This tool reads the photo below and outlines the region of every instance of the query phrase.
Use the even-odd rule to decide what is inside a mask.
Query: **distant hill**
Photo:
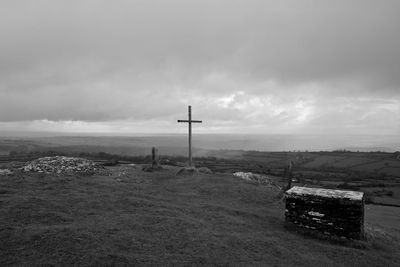
[[[230,134],[196,134],[193,136],[194,156],[204,156],[209,150],[243,150],[266,151],[322,151],[345,150],[365,152],[374,151],[391,152],[400,151],[400,141],[398,136],[377,136],[367,135],[357,136],[335,135],[330,136],[324,135],[252,135]],[[160,153],[168,155],[186,155],[186,151],[188,143],[187,135],[183,134],[158,134],[123,136],[91,136],[83,135],[63,136],[58,134],[51,136],[41,136],[38,134],[30,136],[26,132],[24,137],[15,137],[19,135],[0,139],[0,152],[8,151],[12,148],[25,146],[28,149],[33,149],[39,147],[76,147],[80,146],[94,150],[98,148],[104,149],[111,153],[119,153],[133,155],[148,153],[153,146],[160,147]]]

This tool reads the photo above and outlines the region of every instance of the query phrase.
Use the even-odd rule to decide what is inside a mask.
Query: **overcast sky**
[[[84,132],[165,132],[182,133],[187,131],[184,125],[176,123],[176,119],[186,119],[188,103],[193,106],[193,119],[202,119],[205,123],[196,126],[195,132],[224,133],[261,133],[384,134],[400,134],[400,1],[338,1],[268,1],[234,0],[128,1],[40,0],[36,1],[2,0],[0,4],[0,130],[20,130]]]

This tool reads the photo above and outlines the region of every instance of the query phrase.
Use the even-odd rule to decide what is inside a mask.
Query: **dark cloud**
[[[336,120],[340,128],[347,129],[352,125],[361,129],[370,129],[376,123],[384,124],[387,117],[399,119],[400,79],[398,72],[400,68],[400,38],[398,33],[400,2],[396,1],[294,1],[290,2],[276,1],[111,1],[1,1],[0,6],[0,30],[2,37],[0,48],[0,121],[29,121],[33,120],[107,122],[115,121],[170,120],[179,116],[187,103],[196,104],[198,115],[209,119],[211,128],[224,122],[244,129],[251,125],[268,124],[279,129],[325,128],[330,119]],[[347,100],[359,111],[356,115],[344,105]],[[399,127],[388,121],[390,132],[399,132]],[[359,98],[367,99],[371,105],[369,109]],[[379,100],[386,103],[382,106],[378,105]],[[343,108],[342,114],[336,108]],[[370,108],[375,109],[372,116]]]

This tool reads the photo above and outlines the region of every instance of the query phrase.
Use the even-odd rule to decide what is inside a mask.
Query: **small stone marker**
[[[299,227],[321,232],[324,234],[356,239],[361,239],[364,235],[364,192],[336,190],[317,188],[311,188],[294,186],[286,192],[286,206],[285,215],[286,221]]]
[[[152,167],[155,168],[159,166],[159,162],[158,149],[155,147],[153,147],[152,150]]]
[[[161,167],[158,153],[158,149],[156,147],[152,147],[152,161],[151,166],[149,165],[145,165],[142,167],[142,171],[149,172],[151,172],[163,170],[162,165]]]

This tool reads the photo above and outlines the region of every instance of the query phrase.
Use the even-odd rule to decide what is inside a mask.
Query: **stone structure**
[[[302,228],[318,231],[324,234],[355,239],[361,239],[364,235],[364,193],[362,192],[335,190],[316,188],[308,188],[295,186],[286,192],[286,208],[285,213],[286,221],[299,227]]]

